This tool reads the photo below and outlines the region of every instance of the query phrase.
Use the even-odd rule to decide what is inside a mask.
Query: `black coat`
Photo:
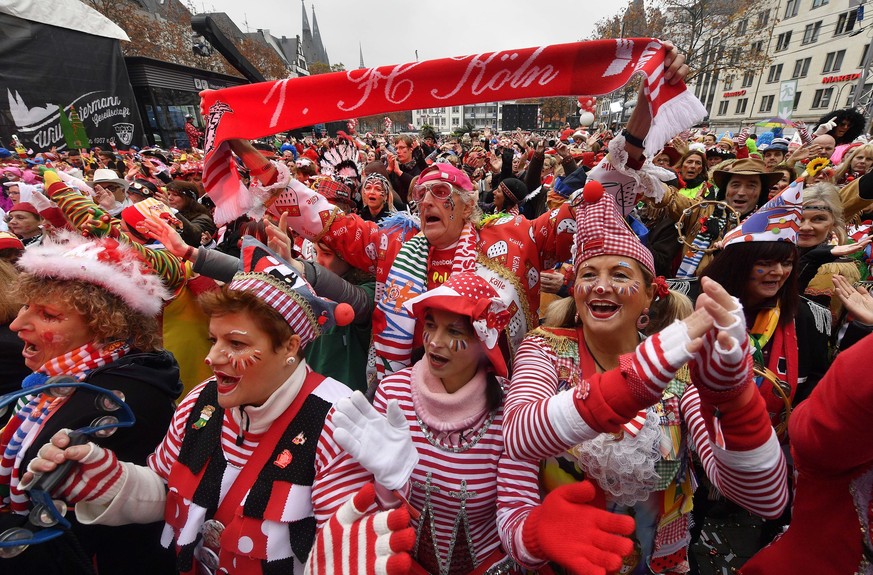
[[[112,526],[82,525],[77,522],[71,509],[66,516],[72,523],[72,533],[44,544],[31,547],[14,559],[0,559],[0,572],[52,574],[64,575],[88,571],[76,570],[83,555],[94,562],[100,575],[156,574],[175,573],[174,551],[159,546],[163,522],[140,525]],[[169,427],[175,408],[175,401],[182,391],[178,365],[169,351],[146,353],[132,352],[117,361],[93,371],[86,380],[90,384],[121,392],[136,416],[136,422],[131,428],[120,428],[107,438],[91,438],[94,442],[114,452],[119,460],[143,465],[163,439]],[[44,424],[34,443],[26,452],[19,472],[23,472],[40,447],[62,428],[75,429],[90,425],[97,418],[108,414],[96,406],[96,394],[80,388]],[[3,513],[0,517],[0,532],[16,521],[21,523],[25,517]],[[83,553],[77,555],[77,546]]]

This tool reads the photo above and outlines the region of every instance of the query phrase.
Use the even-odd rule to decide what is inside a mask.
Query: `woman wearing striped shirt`
[[[541,328],[530,333],[518,349],[506,404],[506,449],[513,460],[543,462],[541,479],[544,492],[584,478],[597,480],[614,510],[633,506],[642,558],[639,572],[671,573],[687,571],[688,518],[695,484],[689,468],[689,447],[697,452],[710,479],[727,496],[763,517],[777,517],[787,502],[785,463],[761,397],[751,382],[751,367],[741,305],[715,282],[707,279],[695,312],[645,340],[638,334],[648,321],[648,308],[656,291],[653,257],[625,225],[611,196],[603,195],[600,187],[590,183],[584,189],[584,201],[577,207],[576,280],[572,304],[559,328]],[[690,378],[676,373],[689,361]]]
[[[332,405],[350,392],[344,384],[311,371],[304,361],[303,347],[333,323],[335,305],[316,296],[309,285],[268,248],[247,236],[243,241],[241,271],[221,290],[204,294],[200,303],[210,320],[211,349],[206,359],[215,376],[193,389],[177,409],[167,435],[143,467],[118,460],[113,452],[93,444],[71,446],[65,430],[55,435],[28,467],[30,474],[51,472],[65,458],[80,462],[53,495],[76,504],[76,514],[81,523],[109,525],[165,521],[162,544],[175,547],[177,570],[181,573],[302,574],[319,525],[325,522],[348,498],[365,484],[369,476],[333,440]]]
[[[594,487],[583,483],[566,492],[556,492],[540,506],[536,463],[513,461],[504,451],[502,384],[507,369],[501,348],[506,345],[503,331],[511,315],[507,303],[513,301],[485,279],[471,272],[454,273],[444,284],[405,303],[415,318],[426,355],[420,361],[385,378],[377,389],[374,406],[370,406],[359,392],[337,403],[335,440],[375,476],[380,503],[393,508],[404,502],[411,507],[416,538],[412,553],[415,562],[412,573],[438,575],[477,573],[507,573],[516,564],[535,570],[551,560],[581,572],[592,566],[613,571],[620,567],[622,554],[630,551],[631,541],[621,535],[632,531],[632,520],[610,514],[589,504]],[[567,541],[553,534],[573,529],[579,536]]]

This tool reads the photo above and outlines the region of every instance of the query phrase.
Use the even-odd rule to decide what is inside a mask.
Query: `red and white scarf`
[[[201,109],[207,119],[203,183],[216,205],[215,220],[221,225],[242,215],[265,199],[253,196],[240,182],[227,141],[235,138],[254,139],[312,124],[405,110],[450,106],[527,98],[607,94],[625,86],[635,74],[645,77],[645,94],[652,118],[651,128],[644,141],[649,154],[660,149],[669,139],[703,119],[707,111],[682,82],[672,86],[663,79],[664,59],[667,51],[659,40],[648,38],[625,38],[616,40],[603,40],[503,51],[258,83],[202,93]]]
[[[18,489],[20,468],[24,454],[36,438],[44,421],[62,405],[68,397],[53,398],[41,393],[33,396],[28,396],[28,401],[17,410],[0,434],[0,449],[2,453],[0,460],[0,486],[10,486],[9,500],[1,503],[9,504],[14,512],[22,513],[28,511],[30,504],[27,494]],[[47,362],[31,377],[38,376],[36,381],[27,387],[43,383],[49,376],[70,375],[82,381],[92,370],[115,361],[130,351],[130,346],[124,342],[114,342],[106,345],[90,343]]]

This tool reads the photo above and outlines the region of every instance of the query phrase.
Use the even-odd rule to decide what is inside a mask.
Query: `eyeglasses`
[[[0,533],[0,558],[10,558],[18,556],[31,545],[37,545],[61,536],[72,525],[64,518],[67,508],[63,501],[53,500],[50,494],[69,474],[77,462],[68,460],[49,473],[43,475],[27,490],[32,504],[28,519],[29,527],[13,527]],[[79,381],[71,376],[58,376],[47,379],[46,384],[15,391],[0,397],[0,414],[4,413],[8,406],[23,397],[42,393],[55,398],[70,396],[77,387],[96,393],[95,404],[98,414],[90,425],[69,433],[70,446],[85,444],[90,436],[107,437],[113,434],[117,429],[132,426],[136,420],[133,411],[124,401],[124,394],[116,390],[110,390]]]
[[[417,185],[412,189],[411,196],[412,200],[416,202],[421,202],[429,191],[436,200],[445,200],[449,198],[454,191],[453,185],[443,181],[436,181],[423,184]]]

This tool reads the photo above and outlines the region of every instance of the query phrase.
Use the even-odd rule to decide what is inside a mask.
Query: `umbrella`
[[[778,127],[795,127],[795,125],[792,121],[779,117],[771,117],[771,118],[757,122],[755,126],[771,128]]]

